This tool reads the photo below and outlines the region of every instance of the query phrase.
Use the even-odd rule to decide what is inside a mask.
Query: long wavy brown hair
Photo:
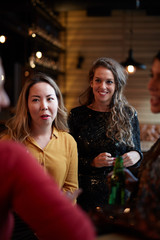
[[[112,139],[128,145],[134,147],[132,132],[131,118],[132,119],[133,118],[136,111],[135,108],[130,105],[124,95],[124,90],[128,76],[127,72],[124,67],[119,64],[118,62],[113,59],[104,57],[101,57],[96,60],[93,64],[89,72],[88,79],[89,79],[89,83],[93,80],[94,74],[96,69],[101,66],[106,68],[110,70],[113,74],[116,86],[115,92],[112,98],[110,105],[110,110],[111,114],[109,120],[109,124],[107,125],[106,136]],[[79,101],[80,105],[85,105],[87,106],[91,104],[95,101],[92,87],[90,85],[79,97]]]
[[[55,81],[50,77],[43,73],[35,73],[31,78],[26,81],[23,87],[18,100],[14,116],[7,121],[6,124],[7,129],[7,133],[11,138],[12,139],[16,141],[23,142],[26,138],[26,137],[30,135],[31,125],[31,119],[28,107],[28,101],[29,91],[32,86],[37,83],[41,82],[45,82],[51,85],[55,91],[58,101],[58,108],[57,115],[54,121],[52,126],[54,126],[57,130],[64,131],[68,132],[67,115],[67,111],[64,105],[63,97],[59,88]]]

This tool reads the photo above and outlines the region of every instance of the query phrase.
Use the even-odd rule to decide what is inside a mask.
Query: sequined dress
[[[132,120],[132,123],[135,147],[133,148],[127,146],[118,142],[114,142],[110,139],[106,137],[106,129],[107,123],[110,113],[108,112],[101,112],[95,111],[91,109],[86,106],[80,106],[71,110],[69,114],[68,122],[71,134],[75,139],[77,143],[78,149],[78,159],[79,163],[78,168],[79,183],[79,187],[83,189],[82,193],[79,197],[77,202],[84,210],[88,211],[93,209],[97,207],[105,207],[108,202],[108,197],[109,191],[107,183],[107,177],[108,173],[112,171],[114,167],[108,167],[96,168],[91,166],[92,160],[98,155],[103,152],[107,152],[111,153],[113,157],[119,156],[129,151],[136,150],[142,155],[140,144],[140,132],[138,119],[136,112]],[[135,165],[129,168],[135,175],[140,164],[140,160]]]

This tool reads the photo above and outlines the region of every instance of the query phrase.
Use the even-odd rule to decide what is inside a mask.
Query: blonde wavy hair
[[[108,137],[114,141],[116,140],[129,146],[134,147],[132,132],[132,128],[131,119],[133,118],[136,111],[135,108],[130,105],[126,99],[123,93],[125,88],[128,75],[126,71],[123,66],[121,66],[118,62],[113,59],[104,57],[101,57],[96,60],[93,64],[89,72],[89,83],[93,80],[94,74],[96,69],[101,66],[106,68],[107,69],[108,69],[113,73],[116,86],[114,96],[113,94],[112,100],[109,107],[110,107],[110,112],[111,112],[109,120],[109,125],[107,121],[107,125],[106,136]],[[81,94],[79,98],[79,101],[80,105],[85,105],[87,106],[91,104],[95,101],[93,91],[91,86],[89,86],[86,91]]]
[[[29,91],[32,86],[37,83],[41,82],[45,82],[52,86],[55,91],[58,101],[58,108],[57,115],[54,121],[53,120],[53,125],[56,129],[60,131],[64,131],[68,132],[67,115],[67,111],[64,105],[63,98],[60,90],[55,81],[50,77],[43,73],[35,73],[31,78],[26,81],[23,87],[18,100],[14,116],[7,121],[6,124],[7,129],[7,133],[10,137],[12,139],[16,141],[23,142],[26,138],[26,137],[30,135],[31,123],[31,119],[28,107],[28,101]]]

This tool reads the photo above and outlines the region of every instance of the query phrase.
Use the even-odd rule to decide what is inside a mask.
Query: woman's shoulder
[[[11,138],[8,134],[4,133],[3,132],[0,136],[0,140],[11,140]]]
[[[70,143],[71,144],[75,144],[76,142],[72,135],[68,132],[63,131],[59,131],[58,134],[58,136],[64,139],[65,141]]]
[[[129,105],[126,105],[125,108],[124,108],[126,113],[128,113],[129,117],[134,118],[132,117],[137,117],[137,112],[135,108]]]
[[[78,106],[74,108],[73,107],[70,111],[70,114],[74,114],[82,112],[86,109],[88,108],[84,105],[80,106]]]
[[[84,104],[83,106],[79,106],[71,109],[68,116],[68,121],[69,125],[75,123],[77,125],[81,124],[81,122],[85,119],[86,119],[87,114],[88,116],[88,109]]]

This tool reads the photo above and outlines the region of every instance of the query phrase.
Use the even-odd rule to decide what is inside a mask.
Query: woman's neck
[[[32,137],[47,136],[51,136],[52,134],[52,127],[50,126],[43,126],[45,127],[39,126],[33,126],[32,125],[30,134]]]
[[[101,112],[110,112],[110,108],[109,105],[103,104],[98,104],[95,102],[94,102],[89,105],[88,106],[90,109]]]
[[[52,137],[52,128],[50,127],[46,128],[39,128],[41,129],[37,128],[31,129],[31,131],[30,135],[37,143],[42,149],[47,145]]]

